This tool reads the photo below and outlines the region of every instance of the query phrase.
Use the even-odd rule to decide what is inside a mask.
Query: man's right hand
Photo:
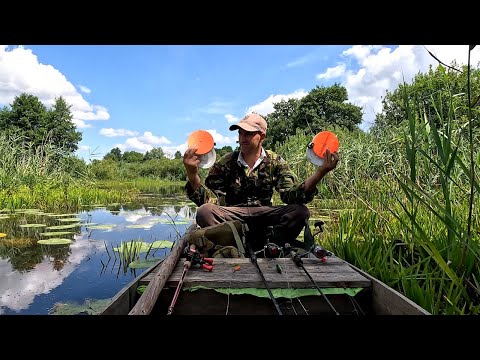
[[[194,153],[199,149],[196,146],[189,148],[185,151],[183,158],[183,163],[186,169],[188,180],[193,189],[196,190],[200,185],[200,179],[198,175],[198,165],[200,162],[200,156]]]
[[[183,158],[183,163],[186,169],[188,177],[189,176],[195,176],[198,172],[198,165],[200,162],[200,156],[195,154],[198,148],[196,147],[191,147],[193,148],[188,148],[185,152]]]

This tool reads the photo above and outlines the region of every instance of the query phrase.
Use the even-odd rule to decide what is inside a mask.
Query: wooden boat
[[[196,225],[192,225],[174,247],[167,257],[147,270],[122,289],[110,302],[101,315],[167,315],[180,281],[182,286],[173,308],[173,315],[323,315],[343,315],[350,314],[363,316],[378,315],[430,315],[428,312],[398,292],[347,262],[333,255],[325,262],[313,256],[302,258],[303,267],[297,266],[291,258],[256,258],[261,273],[251,258],[214,258],[214,270],[210,272],[192,265],[184,274],[184,259],[182,254],[187,242],[188,233],[196,229]],[[142,285],[146,285],[145,291],[140,295],[137,289]],[[268,288],[275,299],[270,298]]]

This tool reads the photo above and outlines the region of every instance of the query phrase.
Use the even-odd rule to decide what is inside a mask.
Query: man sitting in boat
[[[239,149],[225,155],[211,167],[203,185],[198,173],[200,158],[196,153],[197,146],[190,147],[184,152],[183,161],[189,179],[185,187],[187,195],[198,207],[195,221],[201,228],[232,220],[239,220],[246,223],[253,237],[247,239],[255,250],[264,245],[265,228],[273,226],[273,238],[269,240],[280,246],[295,240],[308,221],[310,213],[305,204],[311,201],[318,192],[316,185],[327,173],[335,168],[339,159],[338,153],[327,150],[324,162],[314,173],[302,182],[298,182],[295,176],[284,159],[272,151],[264,149],[262,145],[267,133],[267,121],[257,113],[251,113],[229,128],[231,131],[238,130]],[[281,199],[286,205],[272,206],[272,199],[274,188],[278,191]],[[211,197],[206,187],[217,197]]]

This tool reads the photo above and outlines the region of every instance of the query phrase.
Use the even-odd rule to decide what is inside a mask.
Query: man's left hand
[[[323,159],[324,160],[323,164],[319,167],[319,171],[321,168],[326,173],[336,168],[337,164],[339,160],[339,156],[337,151],[331,153],[329,149],[327,148],[325,152],[325,155]]]

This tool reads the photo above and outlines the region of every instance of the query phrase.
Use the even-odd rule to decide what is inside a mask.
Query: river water
[[[150,260],[163,258],[170,250],[173,244],[193,222],[196,206],[191,203],[187,204],[170,200],[170,203],[162,202],[152,194],[150,202],[146,196],[143,203],[95,207],[67,214],[44,213],[36,210],[19,211],[0,215],[0,232],[6,234],[0,241],[0,315],[21,314],[45,315],[50,314],[95,314],[122,288],[145,270],[147,265],[137,268],[127,261],[121,251],[112,250],[125,243],[142,241],[150,245],[161,240],[165,240],[160,247],[147,247],[140,251],[136,260]],[[61,245],[47,245],[38,243],[39,240],[53,238],[43,234],[56,231],[68,231],[73,233],[53,237],[70,239],[72,243]],[[73,223],[75,227],[68,229],[48,229],[48,227],[68,225]],[[32,228],[30,224],[40,224]],[[72,219],[67,222],[60,219]]]

